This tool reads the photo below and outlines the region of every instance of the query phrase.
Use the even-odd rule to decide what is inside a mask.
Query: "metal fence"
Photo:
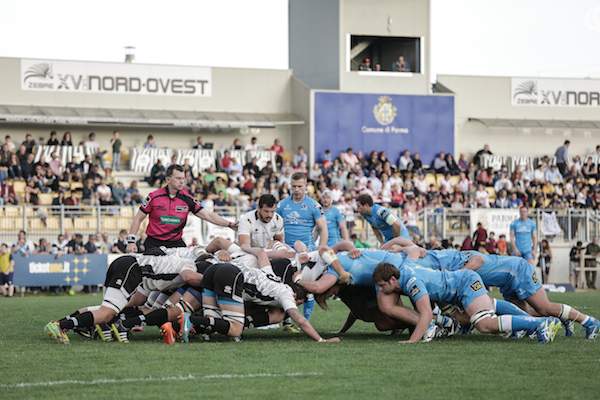
[[[7,243],[14,243],[20,230],[27,232],[29,239],[34,241],[45,238],[51,242],[60,234],[70,233],[95,234],[106,234],[112,241],[118,234],[119,230],[129,228],[132,218],[137,211],[137,206],[41,206],[24,205],[0,207],[0,241]],[[446,209],[423,209],[417,214],[416,225],[408,226],[411,231],[420,235],[424,240],[429,241],[431,237],[444,238],[453,237],[458,241],[471,234],[470,209]],[[600,235],[600,212],[595,210],[576,209],[546,210],[530,209],[530,217],[538,223],[538,237],[541,237],[542,212],[555,212],[558,223],[562,230],[562,235],[557,239],[569,242],[579,240],[587,242]],[[355,214],[353,231],[363,240],[374,243],[376,241],[369,225],[360,215]],[[225,217],[237,218],[249,209],[236,206],[229,207],[215,207],[215,212]],[[206,223],[201,222],[197,235],[206,235]],[[397,214],[401,217],[401,209],[396,209]]]

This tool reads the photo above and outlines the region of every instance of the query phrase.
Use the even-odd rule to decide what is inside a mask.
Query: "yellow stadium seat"
[[[46,223],[47,221],[47,229],[52,230],[59,230],[60,228],[60,219],[57,217],[48,217]]]
[[[24,194],[26,185],[26,182],[24,181],[14,181],[13,183],[13,187],[16,194],[20,195]]]
[[[17,230],[16,219],[14,218],[4,218],[0,219],[0,228],[4,231],[8,231]]]
[[[101,230],[104,231],[113,231],[117,229],[117,222],[119,218],[118,217],[108,216],[104,216],[101,220]]]
[[[72,191],[76,190],[80,190],[84,187],[83,186],[81,182],[71,182],[69,187],[70,187],[71,192]]]
[[[4,207],[1,207],[0,210],[0,218],[3,217],[4,217]]]
[[[72,232],[73,230],[73,219],[71,218],[64,218],[63,223],[63,230],[66,232]]]
[[[97,230],[97,219],[94,217],[81,217],[79,218],[75,218],[74,221],[73,228],[75,231],[86,230],[84,231],[93,230]]]
[[[8,206],[4,208],[4,213],[6,217],[16,217],[20,215],[21,215],[21,207],[15,206]]]
[[[489,198],[490,203],[494,201],[495,201],[496,197],[496,193],[493,187],[486,187],[486,191],[488,192]]]
[[[449,182],[450,180],[450,182],[452,186],[456,186],[457,185],[459,181],[459,177],[457,176],[451,176]]]
[[[126,218],[131,218],[133,215],[133,208],[129,206],[124,206],[120,208],[120,216]]]
[[[69,190],[70,189],[70,185],[69,182],[61,182],[63,181],[59,182],[59,187],[65,189],[65,190]]]
[[[39,205],[51,205],[52,203],[52,201],[55,196],[54,194],[50,193],[41,193],[38,195]]]
[[[131,224],[131,219],[125,218],[119,218],[118,220],[117,227],[119,230],[124,229],[129,229],[129,228]]]
[[[432,184],[437,185],[436,176],[433,174],[431,173],[429,173],[425,175],[425,180],[428,184]]]

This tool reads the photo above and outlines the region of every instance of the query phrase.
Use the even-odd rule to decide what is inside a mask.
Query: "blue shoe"
[[[180,335],[182,342],[187,343],[189,343],[189,338],[192,325],[190,319],[190,315],[192,315],[188,312],[184,312],[184,313],[180,315],[179,319],[180,331]]]
[[[538,326],[536,330],[536,335],[539,343],[545,344],[553,341],[557,333],[560,328],[561,324],[560,320],[556,318],[544,318],[542,322]]]
[[[592,319],[591,323],[590,323],[586,326],[584,326],[585,330],[586,339],[590,340],[594,340],[597,337],[600,330],[600,321],[596,320],[597,319]]]
[[[565,336],[568,337],[572,337],[574,334],[574,325],[575,327],[574,321],[570,320],[565,320],[567,321],[561,321],[565,331]]]
[[[438,328],[434,321],[431,321],[431,322],[424,335],[423,334],[422,342],[429,342],[433,340],[436,336]]]

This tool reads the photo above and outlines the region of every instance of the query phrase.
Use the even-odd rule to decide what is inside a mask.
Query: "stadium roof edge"
[[[233,129],[249,127],[268,128],[285,125],[302,125],[306,122],[299,116],[289,113],[274,114],[270,113],[256,113],[201,111],[122,109],[41,106],[27,105],[0,105],[0,124],[9,125],[58,125],[81,126],[140,127],[170,129]]]
[[[584,129],[600,129],[600,120],[576,120],[542,119],[521,119],[499,118],[481,118],[469,117],[467,122],[477,122],[489,128],[561,128]]]

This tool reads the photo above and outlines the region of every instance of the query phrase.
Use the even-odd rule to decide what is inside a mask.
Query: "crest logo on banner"
[[[384,125],[388,125],[395,121],[394,120],[397,114],[397,109],[389,96],[381,96],[378,100],[378,104],[373,107],[373,113],[374,117],[379,124]]]

